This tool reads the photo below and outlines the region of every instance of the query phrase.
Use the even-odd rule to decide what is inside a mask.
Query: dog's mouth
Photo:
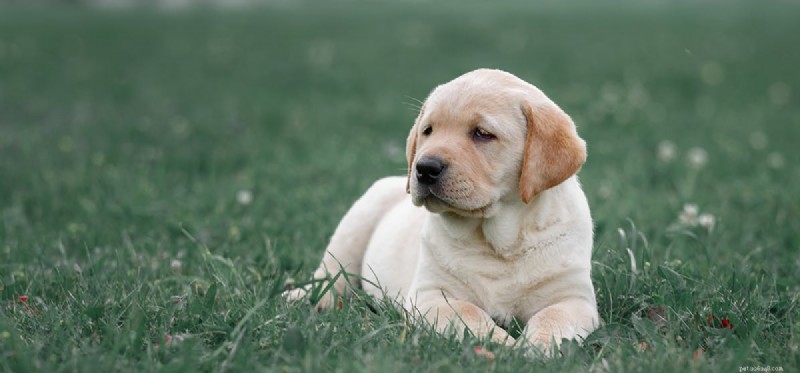
[[[454,200],[435,188],[421,187],[413,194],[412,201],[416,206],[423,206],[431,212],[440,214],[446,212],[451,212],[461,216],[470,217],[485,217],[494,204],[491,202],[475,207],[462,206],[459,202]]]

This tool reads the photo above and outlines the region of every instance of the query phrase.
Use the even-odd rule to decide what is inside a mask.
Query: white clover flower
[[[710,232],[713,228],[715,223],[715,217],[709,213],[701,213],[697,205],[690,203],[684,204],[684,205],[682,210],[678,217],[679,224],[688,227],[695,227],[700,226]]]
[[[715,61],[710,61],[705,63],[701,66],[700,71],[701,78],[703,82],[710,86],[715,86],[723,82],[725,78],[725,72],[723,66],[719,63]]]
[[[780,153],[774,152],[770,154],[769,155],[767,159],[767,165],[770,167],[774,169],[779,169],[784,167],[785,163],[784,157]]]
[[[659,143],[657,149],[657,155],[659,160],[663,162],[668,162],[674,159],[677,153],[677,148],[675,144],[668,140],[664,140]]]
[[[774,105],[779,106],[784,105],[788,103],[791,97],[791,86],[784,82],[774,82],[768,89],[768,95],[770,100]]]
[[[706,213],[702,213],[697,219],[697,221],[698,225],[710,231],[714,228],[715,219],[713,215]]]
[[[178,272],[180,271],[182,267],[182,263],[180,260],[176,259],[175,259],[170,262],[170,266],[173,271]]]
[[[405,156],[404,150],[398,143],[393,141],[389,141],[384,143],[382,147],[382,151],[385,156],[390,159],[396,159]]]
[[[698,223],[698,216],[699,210],[697,205],[693,204],[685,204],[682,211],[679,216],[679,220],[681,224],[688,226],[695,227]]]
[[[760,131],[757,131],[750,134],[749,139],[750,144],[753,149],[757,150],[761,150],[767,147],[768,143],[767,135]]]
[[[247,205],[251,203],[253,199],[253,195],[251,191],[249,190],[241,190],[237,192],[236,198],[238,202],[239,203],[243,205]]]
[[[599,187],[598,188],[598,196],[603,199],[608,199],[612,196],[613,192],[612,188],[611,187],[608,183],[601,183]]]
[[[703,168],[707,164],[708,160],[708,156],[707,152],[703,149],[698,147],[694,147],[688,150],[687,156],[688,160],[690,166],[696,169]]]

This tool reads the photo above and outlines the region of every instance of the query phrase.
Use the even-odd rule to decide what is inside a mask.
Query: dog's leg
[[[427,321],[433,325],[438,333],[443,334],[454,332],[459,336],[463,335],[465,329],[469,330],[478,338],[485,338],[491,334],[491,340],[496,343],[508,345],[514,344],[515,339],[495,323],[487,312],[470,302],[441,298],[435,300],[427,301],[424,305],[414,306],[418,315],[422,314]]]
[[[551,355],[554,347],[560,345],[562,339],[577,339],[581,341],[589,334],[596,329],[599,324],[599,316],[593,303],[582,299],[570,299],[546,307],[538,312],[529,319],[523,332],[526,343],[542,352],[547,356]]]
[[[323,256],[322,262],[313,275],[314,279],[321,280],[337,278],[330,290],[322,296],[317,305],[317,309],[330,308],[333,304],[335,295],[344,295],[348,285],[347,277],[351,280],[349,286],[358,286],[358,277],[361,271],[362,261],[370,239],[376,227],[383,216],[389,209],[405,197],[405,177],[390,177],[376,181],[361,198],[357,200],[343,218],[332,236]],[[306,297],[311,285],[304,288],[293,289],[284,294],[288,301],[293,301]],[[322,288],[328,287],[328,283],[323,283]]]

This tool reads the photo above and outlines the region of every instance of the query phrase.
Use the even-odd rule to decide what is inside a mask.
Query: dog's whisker
[[[420,106],[422,106],[424,103],[424,101],[418,99],[412,96],[408,96],[407,94],[406,98],[409,99],[416,101],[419,105]]]
[[[417,111],[419,111],[421,108],[422,107],[414,103],[407,102],[403,102],[403,104],[412,110]]]

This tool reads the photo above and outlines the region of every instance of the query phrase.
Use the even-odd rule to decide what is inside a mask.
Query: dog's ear
[[[530,202],[534,196],[548,189],[561,183],[576,173],[585,162],[587,155],[585,142],[578,135],[574,124],[570,117],[551,101],[532,103],[528,101],[522,104],[522,110],[527,122],[527,131],[519,187],[521,198],[526,203]]]
[[[407,167],[407,181],[406,192],[410,194],[410,183],[412,175],[412,167],[416,152],[419,123],[424,114],[425,106],[424,102],[419,113],[410,131],[407,141],[406,147]]]

